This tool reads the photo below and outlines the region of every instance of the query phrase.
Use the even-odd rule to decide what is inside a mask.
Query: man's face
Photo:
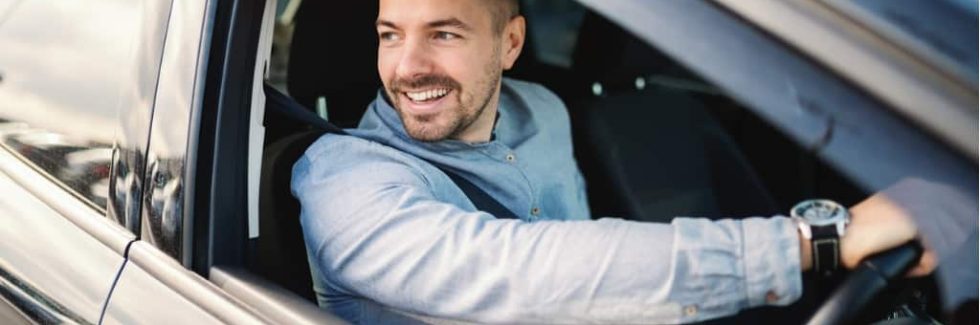
[[[504,67],[502,60],[502,36],[495,29],[487,0],[381,0],[377,28],[379,39],[378,70],[390,100],[398,112],[409,135],[419,141],[437,141],[449,138],[461,139],[469,132],[483,124],[492,123],[496,110],[501,74]]]

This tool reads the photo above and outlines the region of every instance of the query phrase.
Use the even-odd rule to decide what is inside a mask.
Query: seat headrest
[[[313,107],[319,96],[327,98],[331,120],[342,126],[349,126],[346,120],[352,119],[355,123],[373,98],[381,84],[377,72],[377,40],[375,25],[378,9],[378,1],[304,1],[297,13],[289,63],[288,88],[291,95],[299,102],[308,107]]]
[[[573,57],[572,70],[580,76],[593,82],[599,82],[616,86],[621,83],[631,88],[635,78],[665,71],[671,69],[672,64],[670,59],[652,48],[629,32],[603,17],[590,11],[583,19]]]

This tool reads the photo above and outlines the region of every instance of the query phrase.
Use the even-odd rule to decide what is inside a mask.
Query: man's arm
[[[710,221],[697,219],[678,219],[670,225],[632,222],[615,219],[577,222],[528,222],[496,219],[486,213],[466,211],[443,201],[429,189],[429,181],[401,162],[389,156],[380,155],[356,160],[332,155],[328,171],[303,158],[295,170],[304,172],[294,176],[296,192],[303,205],[304,230],[318,270],[335,287],[398,309],[429,315],[486,322],[558,322],[671,323],[695,321],[735,314],[740,309],[767,304],[788,304],[800,296],[799,243],[794,224],[785,218]],[[345,153],[344,157],[370,155]]]
[[[847,268],[851,269],[855,268],[868,256],[885,251],[916,239],[918,232],[917,228],[909,214],[884,193],[878,193],[850,208],[851,222],[841,240],[841,263]],[[936,268],[937,263],[934,251],[927,245],[922,257],[918,263],[910,272],[909,276],[924,276],[929,274]],[[811,242],[799,234],[800,252],[800,263],[802,271],[808,271],[812,268],[813,260]]]

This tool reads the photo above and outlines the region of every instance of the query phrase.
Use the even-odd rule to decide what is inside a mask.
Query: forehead
[[[498,0],[380,0],[378,20],[389,22],[404,28],[423,26],[431,22],[454,18],[474,28],[489,28],[491,24],[491,6],[486,2]]]

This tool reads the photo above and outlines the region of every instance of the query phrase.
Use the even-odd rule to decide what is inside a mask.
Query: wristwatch
[[[813,268],[816,274],[828,277],[833,275],[840,267],[840,238],[844,235],[846,227],[850,220],[850,215],[847,208],[831,200],[818,199],[800,202],[791,209],[791,216],[797,223],[800,232],[804,239],[811,241]]]

